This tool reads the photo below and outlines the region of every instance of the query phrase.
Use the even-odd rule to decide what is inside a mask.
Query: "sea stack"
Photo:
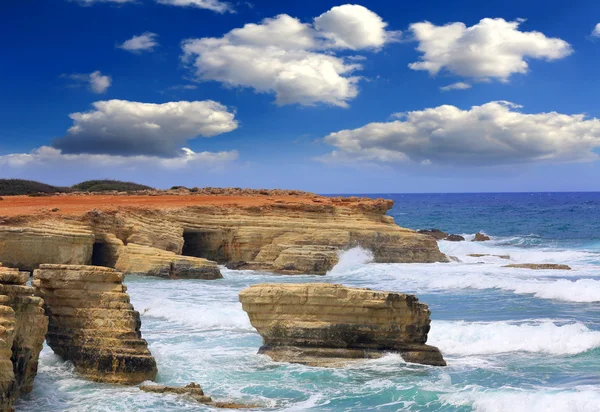
[[[317,366],[333,367],[342,366],[353,360],[380,357],[389,352],[398,353],[408,362],[439,366],[447,365],[438,348],[426,345],[427,335],[430,329],[430,312],[427,305],[419,302],[416,296],[391,292],[375,291],[364,288],[351,288],[334,284],[260,284],[251,286],[240,293],[239,298],[253,325],[263,338],[263,345],[259,351],[275,360]]]
[[[130,303],[129,297],[123,284],[123,274],[111,268],[91,266],[56,265],[43,264],[34,273],[34,285],[39,296],[44,298],[46,312],[49,318],[49,326],[47,341],[52,350],[64,359],[72,361],[78,373],[93,381],[121,384],[137,384],[147,380],[154,380],[157,372],[156,363],[147,346],[147,342],[141,338],[141,323],[140,316]]]
[[[13,403],[20,395],[29,393],[33,388],[34,379],[37,373],[39,355],[42,348],[48,326],[48,320],[44,313],[42,298],[34,296],[34,288],[25,285],[29,277],[29,272],[22,272],[17,269],[0,267],[0,411],[13,411]]]

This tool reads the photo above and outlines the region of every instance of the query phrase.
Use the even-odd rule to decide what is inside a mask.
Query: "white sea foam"
[[[458,406],[471,406],[475,412],[529,412],[534,411],[555,412],[600,412],[600,392],[592,390],[574,391],[551,391],[547,390],[533,391],[522,391],[511,389],[505,390],[475,390],[445,395],[440,395],[440,399],[447,405]]]
[[[541,320],[515,323],[511,322],[475,322],[453,321],[433,321],[429,335],[428,343],[440,348],[444,354],[459,355],[480,355],[499,354],[511,352],[524,352],[541,353],[555,355],[571,355],[585,352],[600,347],[600,331],[592,331],[585,325],[579,322],[562,325],[552,320]]]
[[[369,250],[359,247],[355,247],[348,250],[342,251],[338,255],[339,261],[329,273],[341,273],[346,272],[350,270],[358,268],[366,264],[371,262],[373,259],[373,253]]]

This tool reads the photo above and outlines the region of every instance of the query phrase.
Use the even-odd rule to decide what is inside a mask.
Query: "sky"
[[[164,189],[175,185],[297,189],[323,193],[508,192],[519,191],[600,191],[600,2],[593,0],[476,0],[406,2],[377,0],[348,3],[327,0],[245,1],[195,0],[6,0],[0,6],[0,177],[33,179],[59,185],[70,185],[83,180],[107,178],[134,181]]]

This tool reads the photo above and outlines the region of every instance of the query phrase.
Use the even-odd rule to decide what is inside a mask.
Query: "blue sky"
[[[298,188],[323,193],[529,191],[567,191],[600,190],[600,142],[599,65],[600,5],[597,1],[436,1],[418,2],[366,1],[348,4],[340,1],[282,1],[222,2],[218,0],[25,0],[1,2],[0,31],[3,55],[0,64],[0,175],[67,184],[90,178],[112,178],[133,180],[159,187],[176,185]]]

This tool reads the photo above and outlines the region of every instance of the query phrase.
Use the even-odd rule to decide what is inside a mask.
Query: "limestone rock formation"
[[[373,291],[369,289],[351,288],[333,284],[260,284],[251,286],[240,293],[239,298],[253,325],[263,337],[263,345],[259,352],[267,355],[276,361],[284,361],[317,366],[340,366],[352,360],[379,357],[388,352],[398,352],[406,361],[437,366],[446,366],[439,349],[425,344],[430,327],[430,312],[427,305],[419,302],[415,296],[389,292]]]
[[[118,258],[115,264],[115,268],[125,274],[153,276],[176,279],[204,279],[209,280],[222,278],[219,268],[216,262],[210,261],[206,259],[179,255],[148,246],[142,246],[131,243],[122,248],[118,254]]]
[[[510,255],[504,255],[486,254],[469,254],[466,256],[475,257],[497,257],[503,259],[508,260],[510,259]]]
[[[15,400],[21,395],[32,391],[34,379],[37,373],[39,355],[42,349],[48,325],[48,318],[44,315],[43,302],[41,298],[34,296],[34,288],[25,285],[29,277],[29,273],[10,268],[0,267],[0,411],[10,411]]]
[[[72,361],[78,373],[94,381],[122,384],[135,384],[154,379],[157,372],[156,363],[147,346],[147,342],[141,338],[141,322],[139,313],[132,306],[123,283],[123,274],[111,268],[88,266],[64,265],[41,265],[39,269],[35,270],[33,284],[38,295],[44,298],[46,312],[49,318],[49,328],[46,340],[53,351],[64,359]]]
[[[452,234],[443,239],[447,241],[457,242],[461,241],[465,241],[465,239],[463,236],[455,234]]]
[[[24,227],[12,226],[0,226],[0,260],[6,267],[17,267],[23,270],[32,271],[43,263],[80,264],[90,264],[94,242],[94,235],[89,229],[71,225],[67,225],[50,220],[51,221],[36,221]]]
[[[520,268],[536,270],[571,270],[570,266],[562,264],[535,264],[528,263],[524,264],[513,264],[502,266],[508,268]]]
[[[477,242],[479,242],[488,241],[492,239],[488,236],[480,232],[478,232],[472,241]]]
[[[208,396],[205,395],[201,387],[193,382],[183,387],[174,387],[159,385],[142,385],[139,387],[142,391],[154,393],[170,393],[187,396],[201,403],[212,403],[212,399]]]
[[[417,233],[425,234],[429,235],[433,237],[437,240],[442,240],[446,238],[449,234],[438,229],[422,229],[417,231],[419,232]]]

